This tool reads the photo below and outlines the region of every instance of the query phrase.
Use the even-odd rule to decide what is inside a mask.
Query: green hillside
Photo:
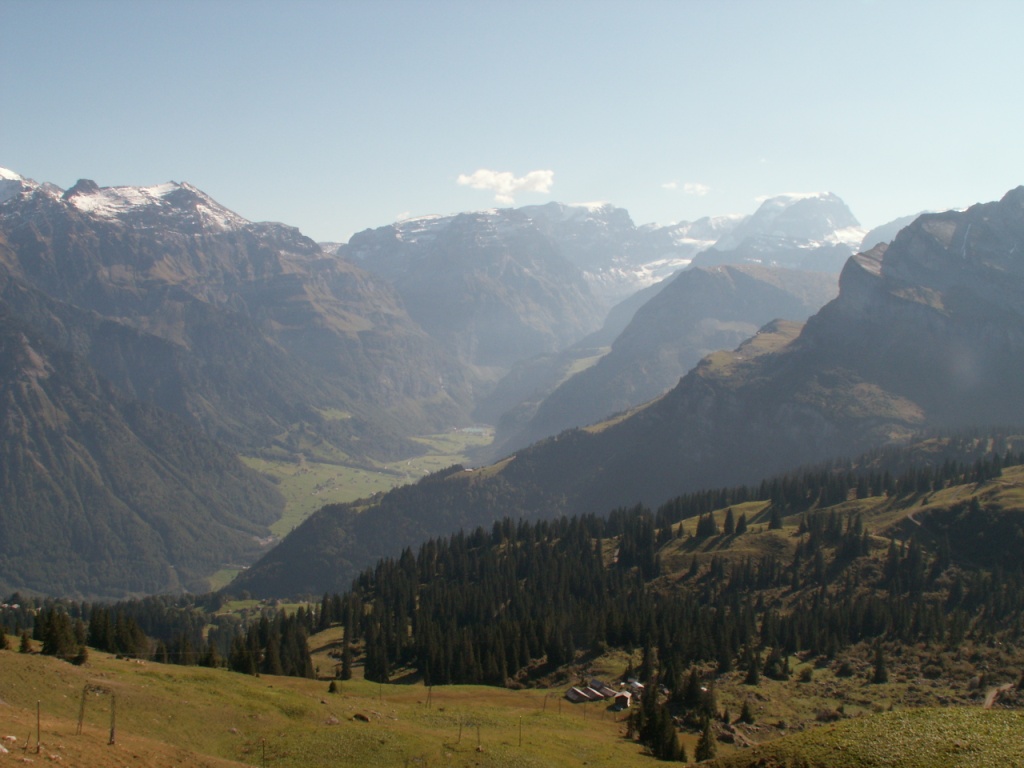
[[[311,604],[152,600],[114,606],[149,628],[150,638],[121,660],[93,647],[83,667],[13,650],[0,652],[0,701],[17,743],[34,727],[35,701],[42,701],[45,749],[72,764],[130,765],[128,754],[107,746],[108,693],[90,693],[83,737],[74,735],[83,687],[89,684],[117,694],[119,744],[151,765],[262,764],[265,745],[267,765],[646,765],[670,743],[691,759],[710,756],[726,766],[1016,765],[1021,748],[1006,734],[1019,722],[1024,664],[1024,580],[1018,550],[1024,531],[1024,465],[1014,437],[924,440],[914,451],[877,452],[856,462],[813,468],[767,480],[759,487],[696,492],[649,511],[642,506],[556,521],[508,521],[427,543],[363,572],[347,594],[324,595]],[[310,665],[296,678],[240,674],[239,637],[262,658],[272,651],[258,639],[267,616],[273,627],[309,627]],[[631,677],[646,683],[647,694],[627,712],[614,711],[606,702],[570,705],[564,692],[596,677],[617,688]],[[181,661],[181,646],[171,644],[183,626],[194,635],[194,656],[213,668],[154,663],[160,653]],[[33,623],[25,608],[0,611],[8,632]],[[62,610],[87,617],[100,607],[67,602]],[[290,624],[274,624],[281,610],[294,614]]]

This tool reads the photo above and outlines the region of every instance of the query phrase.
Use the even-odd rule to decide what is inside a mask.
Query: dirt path
[[[1008,691],[1013,688],[1013,684],[1008,683],[997,687],[990,688],[986,693],[984,704],[984,709],[991,709],[997,698],[1000,694]]]

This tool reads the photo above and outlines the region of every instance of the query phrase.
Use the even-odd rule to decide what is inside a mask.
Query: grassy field
[[[488,445],[493,439],[493,431],[487,430],[461,430],[416,438],[427,450],[423,455],[392,464],[380,464],[369,467],[347,464],[340,455],[336,461],[316,461],[300,456],[291,461],[243,457],[243,461],[250,467],[272,478],[285,498],[284,515],[270,528],[275,536],[284,536],[316,510],[327,504],[348,502],[367,497],[403,484],[414,482],[425,475],[453,464],[465,462],[467,450]]]
[[[789,766],[796,768],[879,768],[894,766],[902,768],[998,768],[1024,765],[1024,741],[1020,737],[1024,722],[1024,712],[956,707],[894,711],[853,719],[794,735],[719,761],[718,765],[730,768],[766,768]]]
[[[327,682],[265,676],[256,678],[220,670],[178,667],[115,659],[95,651],[82,668],[48,657],[0,651],[0,736],[12,735],[15,739],[3,742],[11,753],[0,756],[0,765],[23,759],[69,766],[398,766],[472,766],[515,767],[576,765],[603,766],[649,766],[638,745],[623,739],[624,725],[606,709],[575,707],[561,699],[561,691],[521,691],[469,686],[452,686],[428,691],[421,685],[379,685],[358,680],[344,682],[339,693],[329,694]],[[76,733],[83,689],[88,685],[95,690],[87,695],[82,735]],[[112,697],[116,698],[116,744],[109,745]],[[40,751],[36,753],[36,704],[40,711]]]
[[[651,766],[651,760],[635,742],[625,739],[624,715],[597,704],[571,705],[563,697],[565,685],[517,691],[483,686],[441,686],[429,689],[417,683],[382,685],[358,679],[337,683],[337,693],[328,692],[330,682],[268,676],[251,677],[225,671],[122,660],[94,651],[83,668],[41,655],[0,651],[0,737],[10,754],[0,754],[0,765],[20,763],[22,759],[71,766],[296,766],[478,766],[528,768],[532,766]],[[901,709],[920,681],[897,680],[885,686],[865,685],[861,668],[854,678],[839,679],[829,668],[815,669],[811,682],[798,681],[804,665],[794,657],[794,679],[743,686],[738,672],[719,679],[718,703],[736,717],[744,699],[751,703],[756,723],[731,727],[737,744],[719,743],[716,765],[726,768],[774,767],[813,768],[1024,766],[1024,712],[982,708],[979,697],[957,696],[940,682],[934,696],[951,697],[949,706]],[[340,640],[340,627],[310,638],[318,668],[329,673],[331,661],[324,654]],[[639,661],[617,651],[587,670],[612,679],[626,663]],[[841,711],[839,722],[815,723],[814,712]],[[692,757],[697,734],[683,733],[680,737]],[[82,732],[76,732],[84,690],[88,685]],[[112,704],[116,715],[116,744],[109,745]],[[40,720],[38,754],[36,728],[37,702]]]
[[[414,438],[427,449],[423,455],[392,464],[379,464],[370,468],[348,464],[341,455],[334,461],[313,461],[300,457],[297,461],[270,460],[251,457],[241,457],[247,466],[270,477],[277,485],[285,499],[285,514],[269,528],[274,536],[282,537],[318,509],[328,504],[338,504],[367,498],[396,486],[416,481],[431,472],[465,462],[468,450],[488,444],[494,439],[494,431],[489,429],[459,430]]]
[[[367,498],[397,486],[415,482],[426,475],[455,464],[466,463],[468,450],[489,445],[493,440],[493,429],[487,428],[466,430],[454,430],[445,433],[413,438],[426,449],[422,455],[390,464],[380,464],[368,467],[351,464],[343,454],[337,452],[331,460],[324,459],[322,449],[317,460],[298,454],[293,460],[240,457],[246,465],[272,479],[286,500],[282,517],[270,526],[272,536],[282,538],[324,505],[344,503]],[[240,567],[225,567],[208,578],[209,589],[216,591],[226,586],[240,573]]]

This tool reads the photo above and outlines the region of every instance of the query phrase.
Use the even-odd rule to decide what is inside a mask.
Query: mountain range
[[[397,554],[402,545],[507,516],[531,518],[604,511],[641,502],[652,505],[689,490],[757,482],[765,476],[827,457],[850,456],[876,446],[899,442],[925,430],[1018,424],[1024,404],[1024,387],[1018,374],[1024,361],[1024,186],[1008,192],[1002,200],[961,211],[921,215],[892,241],[848,259],[840,278],[839,295],[801,325],[774,320],[734,350],[709,354],[667,394],[604,423],[561,433],[486,468],[470,471],[455,469],[356,508],[341,506],[321,509],[239,581],[255,593],[267,591],[279,576],[317,593],[328,571],[314,572],[313,564],[334,563],[333,579],[350,573],[349,563]],[[374,532],[369,520],[391,532],[387,539]]]
[[[672,387],[706,353],[736,344],[774,317],[800,322],[835,294],[834,254],[864,232],[835,195],[772,198],[751,217],[706,218],[665,227],[635,225],[625,210],[609,205],[548,205],[415,219],[360,233],[347,244],[325,248],[283,223],[251,223],[190,184],[171,182],[149,187],[103,187],[84,179],[66,190],[0,170],[0,308],[9,362],[0,376],[10,415],[6,434],[1,587],[100,596],[197,588],[222,565],[250,562],[270,539],[268,525],[280,517],[283,501],[266,480],[238,463],[239,454],[300,461],[307,456],[362,466],[401,459],[423,449],[409,438],[483,420],[499,423],[499,450],[520,452],[503,470],[480,470],[519,494],[514,476],[551,449],[548,442],[527,450],[528,442],[632,408]],[[463,524],[454,510],[435,525],[427,513],[411,528],[399,511],[395,530],[372,514],[358,521],[366,530],[350,536],[352,568],[401,539]],[[577,505],[578,492],[557,491],[553,502],[546,481],[535,483],[517,503],[530,516]],[[711,250],[740,254],[737,264],[694,267]],[[90,533],[52,535],[80,517]],[[598,427],[553,441],[566,446],[605,429]],[[562,480],[601,489],[573,468]],[[800,271],[786,254],[801,253]],[[44,550],[25,544],[46,537]],[[620,469],[608,464],[608,483]]]

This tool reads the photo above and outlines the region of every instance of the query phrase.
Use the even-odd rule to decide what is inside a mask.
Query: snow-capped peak
[[[842,200],[832,192],[814,192],[810,193],[786,193],[759,198],[761,204],[754,213],[719,241],[715,247],[719,250],[730,250],[738,247],[740,243],[749,238],[765,238],[801,241],[806,244],[831,242],[853,244],[858,236],[864,237],[859,223]]]
[[[40,186],[38,184],[7,168],[0,167],[0,203],[3,203],[14,198],[27,191],[30,192]]]
[[[235,230],[248,224],[247,220],[219,204],[199,189],[189,184],[172,182],[146,187],[121,186],[101,188],[89,180],[81,180],[64,194],[64,199],[81,212],[103,219],[120,219],[135,212],[152,211],[159,215],[177,212],[196,216],[201,227],[223,231]]]
[[[754,199],[760,204],[769,203],[775,206],[781,207],[785,207],[797,201],[809,199],[821,199],[823,200],[838,199],[834,193],[825,191],[820,191],[816,192],[790,192],[760,196]]]

